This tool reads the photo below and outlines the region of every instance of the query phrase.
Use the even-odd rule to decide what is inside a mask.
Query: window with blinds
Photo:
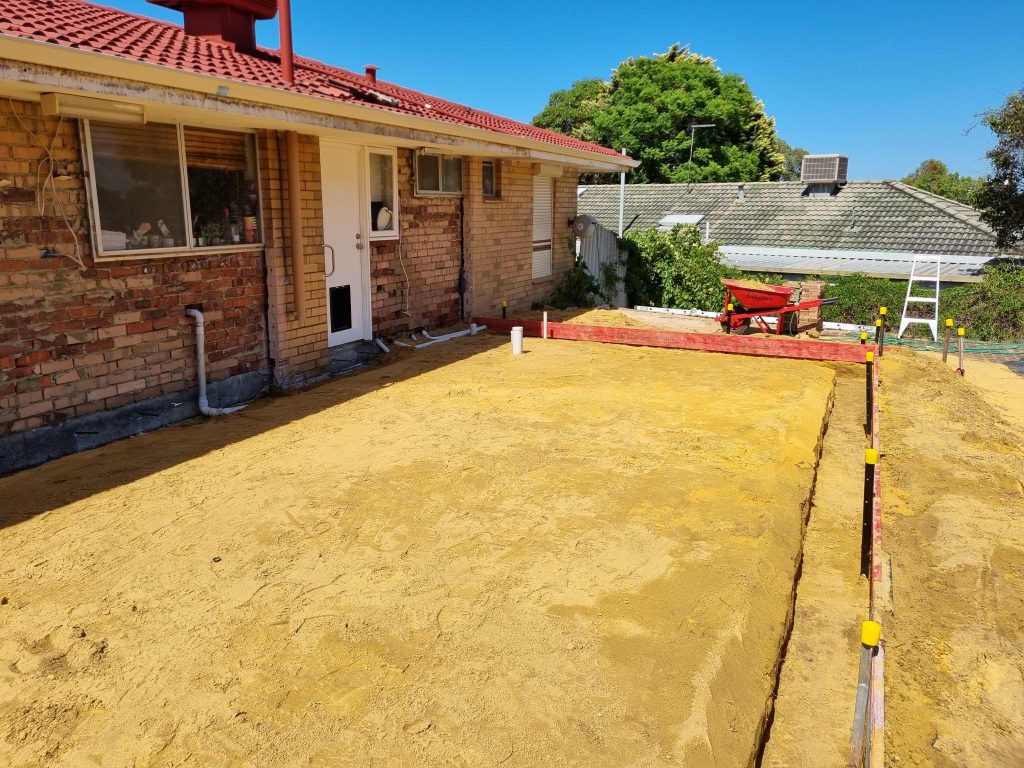
[[[552,272],[552,220],[553,198],[553,179],[546,176],[535,176],[533,186],[533,226],[532,249],[532,279],[539,279],[551,276]]]
[[[125,251],[155,248],[182,247],[186,245],[187,231],[177,127],[172,125],[150,124],[139,126],[113,125],[91,123],[88,130],[91,142],[92,176],[100,226],[100,252]]]
[[[183,131],[188,184],[189,207],[196,245],[203,247],[258,242],[256,222],[258,211],[258,196],[254,141],[253,135],[187,127]]]
[[[97,248],[100,256],[121,252],[153,252],[260,242],[258,180],[254,135],[249,134],[164,124],[128,125],[87,121],[85,125],[95,194],[93,204],[98,227]]]

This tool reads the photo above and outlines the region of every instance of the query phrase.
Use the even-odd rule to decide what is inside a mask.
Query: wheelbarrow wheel
[[[799,322],[799,312],[792,312],[784,315],[780,322],[782,322],[782,331],[785,335],[796,336],[798,332]]]
[[[744,318],[739,326],[732,329],[730,333],[734,334],[743,335],[749,333],[751,325],[751,318]],[[722,321],[721,326],[724,333],[729,333],[729,328],[728,321]]]

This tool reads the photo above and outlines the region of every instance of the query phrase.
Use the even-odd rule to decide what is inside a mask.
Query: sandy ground
[[[885,546],[893,561],[894,616],[883,624],[886,647],[887,764],[891,766],[1024,766],[1024,437],[1024,381],[997,364],[972,362],[963,380],[934,357],[893,350],[886,353],[881,367],[882,395],[883,500],[886,513]]]
[[[762,764],[767,768],[821,768],[847,766],[858,671],[861,623],[867,616],[869,601],[868,581],[859,574],[862,512],[865,400],[863,368],[838,365],[835,400],[824,441],[812,506],[805,536],[804,555],[796,600],[794,623],[781,673],[770,740],[766,746]]]
[[[153,433],[65,459],[0,480],[0,764],[7,766],[664,766],[745,765],[753,761],[789,613],[803,522],[833,370],[809,363],[527,339],[529,353],[517,359],[494,337],[476,337],[428,348],[397,363],[289,397],[264,400],[231,417]]]

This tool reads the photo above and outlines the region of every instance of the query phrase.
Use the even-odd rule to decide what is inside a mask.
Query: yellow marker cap
[[[879,317],[879,319],[876,319],[875,323],[876,327],[880,327],[882,325],[882,321]]]
[[[870,362],[869,363],[874,361],[874,352],[870,351],[868,351],[865,356],[866,362]]]
[[[876,647],[879,643],[881,632],[881,625],[876,622],[868,620],[863,622],[862,626],[861,639],[862,644],[869,647]]]
[[[865,463],[868,464],[873,465],[878,463],[879,454],[877,449],[866,449],[865,454]]]
[[[879,310],[879,314],[884,315],[888,314],[887,313],[887,307],[885,306],[881,306]]]
[[[965,329],[962,327],[958,327],[957,331],[957,335],[960,336],[964,336],[965,334]]]
[[[860,335],[860,337],[862,340],[867,338],[867,332],[861,332]]]
[[[726,308],[728,312],[729,311],[733,311],[734,310],[734,306],[732,303],[728,303]]]
[[[508,303],[507,300],[502,300],[501,302],[501,306],[503,307],[507,307]]]
[[[948,327],[953,327],[954,323],[953,319],[951,318],[947,318],[944,324]]]

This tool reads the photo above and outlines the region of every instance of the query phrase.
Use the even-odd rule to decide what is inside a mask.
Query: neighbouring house
[[[203,312],[211,405],[224,406],[256,396],[272,385],[294,388],[326,375],[335,347],[495,312],[504,300],[513,311],[547,295],[575,258],[568,244],[580,171],[624,171],[636,163],[608,149],[384,82],[373,66],[358,74],[291,54],[289,29],[283,23],[280,53],[256,46],[255,24],[276,16],[277,0],[150,0],[184,12],[183,27],[76,0],[0,0],[0,474],[197,414],[196,334],[186,307]]]
[[[916,255],[920,267],[934,276],[934,262],[939,259],[941,281],[950,283],[980,281],[984,264],[1003,255],[997,246],[994,232],[980,220],[978,210],[896,181],[846,181],[846,156],[807,157],[801,181],[781,182],[626,185],[622,219],[624,228],[669,228],[677,223],[698,225],[707,240],[720,243],[723,261],[743,271],[795,275],[835,275],[857,272],[889,279],[908,279]],[[578,212],[593,215],[604,228],[619,232],[620,185],[594,185],[579,187]]]

